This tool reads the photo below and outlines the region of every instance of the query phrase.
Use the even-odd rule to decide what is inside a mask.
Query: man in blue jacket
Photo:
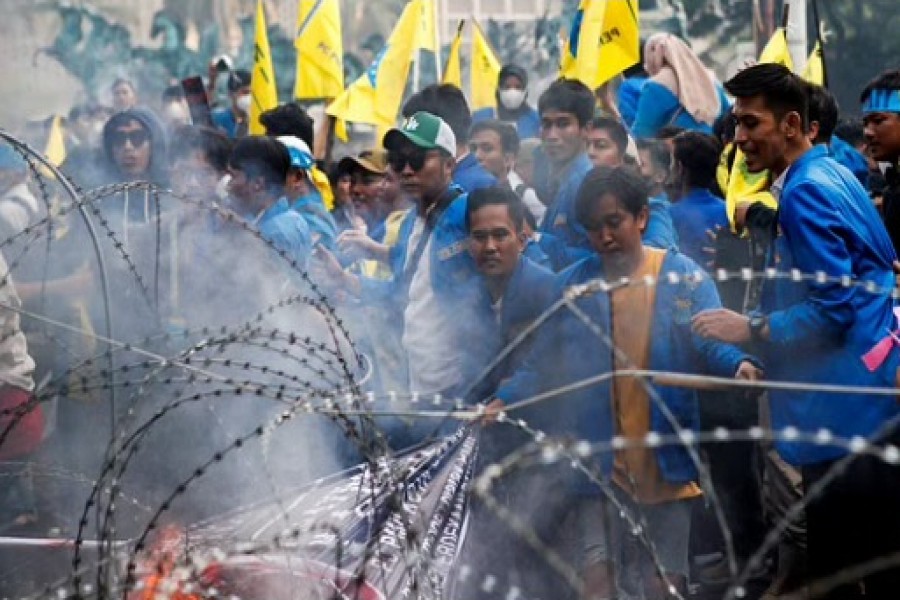
[[[545,325],[523,367],[498,389],[492,409],[601,375],[627,368],[694,374],[703,363],[711,374],[755,380],[761,374],[750,358],[732,346],[702,339],[691,332],[691,317],[700,311],[721,306],[714,285],[693,261],[677,253],[643,246],[641,233],[649,217],[648,191],[641,177],[627,167],[594,169],[585,179],[577,195],[576,217],[589,236],[594,253],[557,276],[555,298],[571,292],[573,287],[599,280],[618,282],[610,293],[584,293],[573,300],[576,310],[564,309]],[[648,555],[643,552],[638,560],[626,560],[623,551],[634,540],[606,495],[580,473],[574,473],[568,485],[568,518],[577,522],[579,559],[587,588],[584,597],[608,597],[615,584],[607,578],[611,561],[620,569],[620,584],[629,595],[663,598],[670,585],[685,591],[688,571],[688,541],[690,528],[690,499],[700,495],[695,453],[678,444],[650,448],[640,443],[652,431],[664,436],[697,428],[699,419],[696,391],[674,387],[652,388],[646,379],[631,376],[608,379],[555,398],[544,404],[510,413],[551,436],[564,436],[593,443],[607,442],[616,434],[639,442],[635,447],[613,453],[603,452],[586,467],[599,470],[612,495],[634,522],[642,522],[662,564],[664,577],[647,575]],[[586,316],[598,329],[597,333],[581,319]],[[612,531],[603,531],[603,520],[611,523]],[[609,519],[602,519],[603,507],[609,508]]]
[[[898,355],[892,336],[897,324],[890,292],[894,286],[892,264],[897,255],[870,199],[856,178],[831,158],[825,145],[812,145],[808,133],[807,108],[808,97],[802,81],[781,65],[764,64],[743,70],[725,85],[737,99],[734,111],[737,122],[735,142],[745,154],[750,171],[769,169],[774,180],[770,191],[779,199],[777,222],[780,233],[769,253],[769,266],[783,273],[795,269],[804,274],[823,273],[823,279],[765,281],[761,311],[748,317],[720,309],[695,318],[695,330],[704,337],[737,343],[754,342],[766,360],[767,374],[772,380],[881,388],[896,387]],[[781,441],[776,447],[787,462],[801,467],[807,497],[808,557],[811,581],[844,573],[840,581],[816,597],[839,598],[893,598],[900,589],[900,569],[893,565],[873,573],[848,573],[844,570],[900,551],[900,470],[871,456],[856,456],[836,445]],[[822,437],[855,438],[874,444],[898,441],[895,424],[900,411],[896,398],[885,395],[773,390],[769,395],[772,426],[779,430],[790,425],[805,433],[824,432]],[[834,281],[846,277],[847,286]]]

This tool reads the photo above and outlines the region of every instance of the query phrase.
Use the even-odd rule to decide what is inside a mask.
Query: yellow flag
[[[775,31],[763,50],[759,58],[759,63],[772,63],[784,65],[789,69],[793,71],[793,62],[789,50],[786,38],[786,33],[784,29],[779,26]]]
[[[435,5],[433,0],[418,0],[419,8],[417,9],[419,16],[419,26],[416,43],[416,49],[426,50],[436,53],[438,52]]]
[[[458,27],[457,33],[450,47],[450,53],[443,74],[442,83],[451,84],[462,89],[461,59],[460,54],[462,39],[462,32],[465,21],[461,21]]]
[[[416,44],[423,2],[430,3],[430,0],[412,0],[405,7],[400,19],[384,47],[367,71],[362,75],[328,106],[326,113],[335,117],[339,120],[337,131],[340,131],[340,121],[356,122],[373,124],[383,128],[393,127],[396,122]]]
[[[58,115],[53,117],[49,132],[47,143],[44,152],[45,157],[55,166],[58,167],[65,161],[67,155],[62,124],[62,118]]]
[[[257,0],[255,28],[255,38],[254,61],[250,86],[251,94],[251,102],[249,118],[249,134],[254,135],[261,135],[265,133],[265,129],[259,122],[259,114],[277,106],[278,100],[274,69],[268,40],[266,22],[263,8],[262,0]]]
[[[565,43],[560,66],[560,75],[565,78],[578,79],[593,90],[636,63],[640,60],[639,9],[638,0],[582,0],[572,25],[569,37]]]
[[[824,67],[823,50],[819,41],[817,41],[812,52],[809,57],[802,76],[808,82],[822,86],[824,85]]]
[[[314,184],[321,196],[324,204],[327,210],[332,210],[334,206],[334,195],[327,175],[315,166],[314,165],[310,171],[311,178]]]
[[[473,22],[472,41],[472,60],[470,72],[471,109],[475,111],[485,108],[496,108],[496,90],[500,71],[502,66],[485,35],[477,22]]]
[[[295,45],[297,52],[296,81],[294,95],[296,99],[312,99],[335,98],[344,90],[342,29],[339,0],[300,0]]]

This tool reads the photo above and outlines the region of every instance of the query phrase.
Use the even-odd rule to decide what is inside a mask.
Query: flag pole
[[[828,88],[828,72],[824,50],[824,41],[822,33],[823,22],[820,18],[818,7],[818,0],[812,0],[813,15],[816,26],[816,37],[821,55],[823,78],[823,87]]]

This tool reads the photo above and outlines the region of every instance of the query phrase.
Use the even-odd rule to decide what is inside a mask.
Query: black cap
[[[506,77],[510,76],[514,76],[518,78],[522,81],[524,87],[527,88],[528,84],[528,78],[527,71],[518,65],[512,64],[506,64],[501,69],[498,78],[498,85],[503,82]]]
[[[227,82],[227,88],[229,92],[236,92],[242,88],[250,86],[251,80],[251,72],[241,69],[237,70],[231,71]]]

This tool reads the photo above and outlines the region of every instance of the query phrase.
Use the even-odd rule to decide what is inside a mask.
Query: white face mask
[[[511,88],[501,90],[499,96],[501,102],[506,109],[511,110],[516,110],[521,107],[525,100],[527,93],[523,90],[512,88]]]
[[[243,94],[237,98],[236,103],[237,108],[241,111],[245,113],[249,114],[249,110],[251,103],[251,98],[250,94]]]

